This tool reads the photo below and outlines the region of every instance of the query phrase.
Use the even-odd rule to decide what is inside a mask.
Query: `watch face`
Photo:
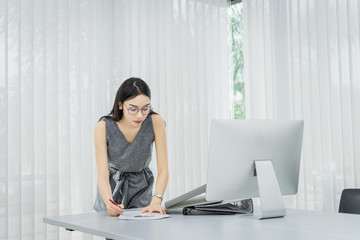
[[[162,195],[158,193],[155,193],[154,196],[155,196],[162,199]]]

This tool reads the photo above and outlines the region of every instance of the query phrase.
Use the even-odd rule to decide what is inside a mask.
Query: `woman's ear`
[[[119,110],[122,110],[123,106],[121,102],[118,103],[119,107]]]

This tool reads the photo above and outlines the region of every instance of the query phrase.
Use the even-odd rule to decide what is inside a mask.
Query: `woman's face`
[[[147,95],[141,94],[132,99],[126,100],[123,104],[119,103],[119,106],[122,106],[123,110],[123,114],[124,120],[125,120],[132,126],[136,127],[140,127],[142,123],[145,119],[149,113],[151,108],[150,103],[150,99]]]

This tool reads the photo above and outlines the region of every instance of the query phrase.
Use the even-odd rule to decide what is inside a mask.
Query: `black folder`
[[[169,201],[165,202],[165,208],[171,212],[173,210],[182,210],[182,214],[187,215],[194,215],[215,214],[219,215],[230,214],[248,214],[253,213],[253,204],[252,199],[247,199],[235,201],[207,201],[205,197],[206,188],[206,184],[191,191]]]
[[[242,214],[249,214],[253,213],[253,206],[252,199],[244,199],[246,200],[242,200],[230,202],[223,202],[223,201],[215,203],[209,203],[194,205],[187,206],[183,208],[183,214],[186,215],[219,215]]]

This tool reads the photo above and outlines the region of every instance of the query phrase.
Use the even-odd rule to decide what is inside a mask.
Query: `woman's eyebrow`
[[[129,102],[129,106],[130,104],[131,106],[139,108],[137,105],[131,104]],[[142,107],[141,108],[145,107],[151,104],[149,103],[147,104]]]

